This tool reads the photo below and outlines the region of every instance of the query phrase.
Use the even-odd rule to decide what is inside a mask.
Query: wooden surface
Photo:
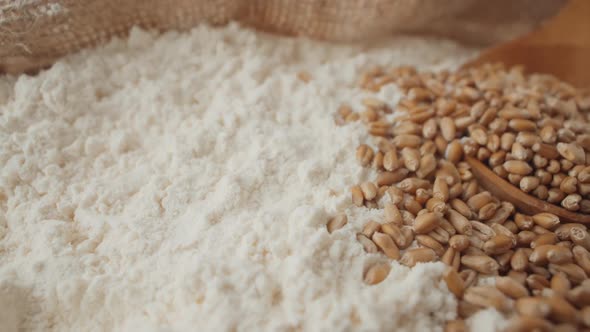
[[[525,36],[510,42],[493,47],[483,52],[480,56],[464,65],[464,67],[468,67],[488,63],[502,62],[508,65],[524,65],[527,71],[551,74],[578,87],[590,87],[590,0],[570,0],[561,12],[555,17],[544,24],[537,30]]]
[[[590,224],[590,215],[581,214],[572,212],[553,204],[538,199],[525,193],[515,186],[498,176],[485,165],[475,158],[467,157],[467,161],[471,167],[471,171],[478,180],[480,185],[494,195],[502,200],[510,202],[521,212],[532,215],[542,212],[547,212],[552,213],[560,217],[561,223],[570,222]]]

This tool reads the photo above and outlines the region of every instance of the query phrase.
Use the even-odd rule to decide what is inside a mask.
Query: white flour
[[[252,331],[441,330],[440,323],[455,316],[455,301],[439,278],[443,264],[422,264],[411,270],[396,264],[388,278],[378,286],[365,286],[361,280],[364,266],[384,256],[365,254],[353,236],[374,212],[350,207],[348,225],[330,236],[324,227],[328,217],[349,205],[348,187],[370,175],[354,161],[354,147],[367,138],[361,125],[336,127],[331,116],[341,101],[359,100],[364,93],[354,87],[360,70],[375,63],[446,67],[456,65],[469,51],[442,41],[397,38],[375,45],[339,46],[299,39],[281,39],[232,26],[221,29],[199,27],[186,34],[169,33],[159,37],[136,29],[127,41],[116,40],[104,47],[68,57],[36,77],[0,78],[0,330],[111,331]],[[314,78],[307,85],[296,78],[296,73],[303,68]],[[393,101],[399,94],[391,87],[380,93]]]

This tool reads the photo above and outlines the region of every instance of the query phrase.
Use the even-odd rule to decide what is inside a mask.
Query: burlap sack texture
[[[125,35],[132,26],[137,25],[146,28],[163,30],[172,29],[187,29],[199,23],[222,24],[232,20],[267,31],[291,35],[304,35],[314,38],[337,41],[350,41],[383,36],[401,32],[439,35],[454,38],[466,42],[486,45],[509,39],[530,30],[544,19],[553,15],[568,0],[0,0],[0,72],[15,73],[35,70],[51,63],[61,56],[105,41],[112,37]]]

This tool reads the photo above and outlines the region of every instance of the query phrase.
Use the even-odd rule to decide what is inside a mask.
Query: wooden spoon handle
[[[590,215],[572,212],[550,203],[538,199],[525,193],[497,175],[485,165],[475,158],[467,157],[466,161],[471,167],[471,171],[478,180],[480,185],[494,195],[502,200],[510,202],[521,212],[532,215],[543,212],[548,212],[556,215],[560,218],[561,222],[585,223],[586,224],[590,223]]]

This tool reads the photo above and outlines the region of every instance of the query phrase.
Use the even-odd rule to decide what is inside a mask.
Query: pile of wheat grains
[[[347,105],[340,106],[334,118],[339,125],[362,120],[374,140],[358,146],[356,156],[361,165],[376,170],[376,179],[351,187],[352,205],[383,210],[383,219],[368,220],[356,238],[368,254],[383,255],[411,267],[419,263],[439,260],[448,265],[444,278],[448,287],[458,299],[459,319],[447,322],[446,331],[462,331],[466,329],[465,319],[484,308],[495,308],[509,319],[509,331],[551,330],[572,331],[590,327],[590,238],[586,225],[579,223],[562,223],[558,217],[546,212],[533,215],[520,214],[512,203],[501,200],[481,188],[464,159],[468,156],[477,157],[495,172],[523,191],[572,211],[590,212],[590,128],[587,121],[590,108],[590,95],[550,76],[524,74],[522,68],[505,68],[499,65],[487,65],[479,68],[454,72],[418,72],[414,67],[376,68],[361,76],[360,87],[377,93],[384,86],[392,84],[403,91],[405,96],[399,102],[366,97],[362,102],[363,108],[356,110]],[[363,280],[370,285],[379,283],[388,277],[392,266],[387,262],[380,262],[367,267]],[[337,232],[348,222],[344,213],[329,219],[327,226],[329,233]]]

